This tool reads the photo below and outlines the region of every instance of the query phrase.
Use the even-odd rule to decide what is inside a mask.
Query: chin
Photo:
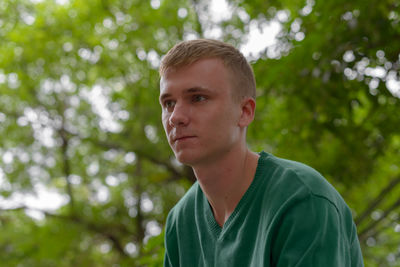
[[[186,165],[191,166],[192,161],[189,157],[185,157],[180,155],[175,155],[175,156],[179,163],[180,162],[182,164]]]
[[[191,153],[182,153],[177,152],[179,153],[175,153],[175,156],[178,161],[182,164],[190,166],[194,165],[198,160],[198,157],[197,157]]]

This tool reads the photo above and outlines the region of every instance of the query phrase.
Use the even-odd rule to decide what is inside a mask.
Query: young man
[[[163,59],[160,68],[160,103],[162,107],[162,122],[170,145],[177,159],[182,163],[192,167],[197,181],[186,194],[170,212],[167,219],[165,235],[166,252],[164,266],[210,266],[245,267],[249,266],[304,267],[343,267],[364,266],[355,225],[349,209],[337,191],[316,171],[300,163],[278,158],[265,152],[255,153],[249,150],[246,144],[246,128],[253,121],[255,109],[255,79],[251,68],[242,54],[232,46],[215,40],[194,40],[180,43],[173,47]]]

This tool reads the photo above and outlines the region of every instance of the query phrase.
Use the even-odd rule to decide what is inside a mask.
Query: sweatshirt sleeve
[[[272,256],[273,266],[280,267],[308,267],[312,266],[335,267],[362,267],[363,263],[359,246],[358,240],[351,240],[348,236],[352,236],[356,239],[357,233],[352,233],[349,235],[348,231],[355,231],[354,224],[352,218],[345,214],[341,214],[337,207],[326,198],[310,194],[308,197],[294,204],[281,214],[280,222],[274,240],[272,250]],[[359,247],[353,253],[354,246]],[[355,256],[350,253],[360,254]]]

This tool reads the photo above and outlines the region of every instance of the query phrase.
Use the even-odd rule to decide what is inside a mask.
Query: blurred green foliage
[[[253,24],[261,27],[277,21],[281,26],[276,43],[255,54],[249,55],[256,76],[258,93],[256,118],[248,133],[249,145],[256,151],[265,150],[280,156],[304,162],[319,170],[341,193],[353,211],[357,223],[366,266],[400,266],[400,101],[399,60],[400,44],[400,0],[368,1],[273,1],[229,1],[228,15],[220,19],[214,17],[208,0],[177,1],[165,0],[137,1],[109,0],[65,1],[1,0],[0,5],[0,245],[2,266],[161,266],[163,258],[163,226],[167,213],[194,180],[192,170],[176,163],[165,139],[160,119],[157,69],[161,56],[178,41],[191,38],[214,37],[243,48]],[[40,194],[43,188],[57,193],[65,202],[54,210],[44,210],[24,202],[11,205],[8,200],[20,200],[23,195]]]

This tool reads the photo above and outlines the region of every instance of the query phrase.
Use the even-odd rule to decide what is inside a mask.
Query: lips
[[[174,143],[178,141],[183,141],[191,139],[196,137],[197,136],[189,135],[184,135],[182,136],[173,137],[172,139],[173,144]]]

